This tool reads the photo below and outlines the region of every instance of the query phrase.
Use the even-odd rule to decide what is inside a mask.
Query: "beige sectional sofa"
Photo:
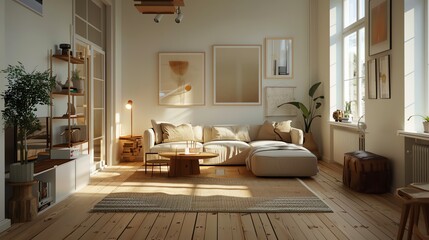
[[[286,121],[275,123],[267,121],[259,125],[218,125],[206,126],[186,124],[175,125],[170,123],[157,121],[152,120],[152,128],[145,130],[144,134],[143,147],[145,154],[145,159],[152,154],[145,153],[155,153],[169,151],[183,151],[187,147],[191,147],[191,151],[200,151],[213,152],[220,155],[215,158],[200,160],[200,165],[247,165],[250,170],[257,176],[311,176],[317,174],[317,159],[313,154],[301,146],[303,142],[303,133],[301,129],[291,127],[291,121]],[[294,162],[301,161],[302,156],[307,157],[309,163],[300,168],[310,169],[311,170],[298,171],[294,174]],[[280,167],[282,168],[290,166],[286,174],[282,174],[282,170],[276,168]],[[268,165],[264,164],[265,158],[271,162]],[[297,155],[299,149],[300,154]]]

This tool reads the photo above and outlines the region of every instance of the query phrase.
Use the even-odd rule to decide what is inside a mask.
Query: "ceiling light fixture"
[[[154,19],[155,24],[156,23],[159,23],[161,20],[163,16],[163,14],[157,14]]]
[[[181,23],[181,22],[183,18],[183,13],[181,11],[180,5],[177,9],[177,17],[175,18],[175,22],[177,23]]]

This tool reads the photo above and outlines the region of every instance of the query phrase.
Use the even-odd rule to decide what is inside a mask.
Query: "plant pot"
[[[10,174],[9,181],[12,182],[30,182],[34,180],[34,162],[30,162],[25,164],[18,163],[14,163],[10,165]]]
[[[425,133],[429,133],[429,122],[428,121],[424,121],[426,122],[423,122],[424,131]]]
[[[318,150],[318,147],[314,140],[312,133],[304,133],[304,141],[303,146],[311,152],[318,158],[316,159],[321,159],[320,154]]]

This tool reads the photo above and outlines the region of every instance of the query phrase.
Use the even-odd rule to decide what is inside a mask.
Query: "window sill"
[[[337,122],[331,121],[328,123],[332,126],[346,128],[357,130],[358,130],[357,125],[357,123],[355,122]]]
[[[423,140],[429,141],[429,133],[414,132],[402,130],[398,130],[397,133],[400,136],[411,138]]]

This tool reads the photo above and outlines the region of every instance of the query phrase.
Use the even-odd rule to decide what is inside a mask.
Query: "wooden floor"
[[[395,239],[400,217],[400,205],[395,197],[390,194],[375,195],[361,194],[351,191],[342,185],[342,171],[341,166],[333,164],[319,163],[320,172],[316,177],[304,179],[305,183],[321,198],[327,203],[334,212],[330,213],[256,213],[252,214],[232,213],[89,213],[90,208],[127,179],[136,170],[143,167],[136,163],[126,163],[119,166],[110,167],[92,176],[90,185],[61,202],[41,213],[34,221],[27,223],[13,224],[10,229],[0,234],[0,239],[103,239],[217,239],[221,240],[232,239],[371,239]],[[202,175],[214,173],[216,169],[224,169],[226,177],[230,176],[254,177],[243,167],[202,167]]]

